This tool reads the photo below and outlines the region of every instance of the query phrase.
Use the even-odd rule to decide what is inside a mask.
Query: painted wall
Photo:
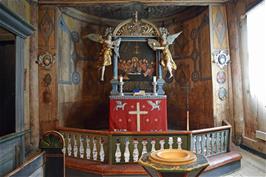
[[[82,37],[89,33],[98,33],[103,34],[107,26],[101,25],[97,25],[79,20],[64,14],[59,9],[58,13],[57,43],[58,48],[57,51],[58,60],[57,64],[58,86],[58,116],[60,121],[64,126],[95,129],[108,129],[108,98],[111,88],[110,80],[112,79],[112,67],[106,67],[106,78],[104,82],[99,82],[99,76],[100,72],[99,67],[98,58],[101,47],[100,45]]]

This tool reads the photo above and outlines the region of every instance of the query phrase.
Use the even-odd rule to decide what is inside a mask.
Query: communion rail
[[[211,156],[229,151],[231,126],[227,124],[224,126],[206,129],[191,131],[176,131],[154,132],[123,132],[103,131],[69,128],[58,128],[58,131],[63,134],[65,141],[65,147],[64,149],[66,157],[70,157],[93,161],[108,164],[125,164],[137,162],[141,155],[147,152],[163,149],[168,149],[181,147],[182,149],[191,150],[196,153],[205,155],[206,156]]]

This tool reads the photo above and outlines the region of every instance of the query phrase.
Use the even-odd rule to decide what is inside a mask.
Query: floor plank
[[[238,147],[235,147],[238,149],[242,156],[241,163],[241,169],[231,174],[224,175],[223,177],[266,177],[266,160],[245,150]]]

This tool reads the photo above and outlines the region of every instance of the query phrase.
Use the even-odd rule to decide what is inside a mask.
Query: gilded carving
[[[117,26],[117,27],[114,31],[114,36],[160,36],[160,34],[158,30],[154,25],[149,22],[145,20],[139,20],[138,18],[138,14],[136,11],[134,18],[126,21]]]

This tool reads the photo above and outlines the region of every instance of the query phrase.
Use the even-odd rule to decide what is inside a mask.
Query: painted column
[[[55,63],[51,63],[48,68],[43,66],[39,63],[39,102],[40,132],[42,133],[48,130],[52,130],[56,128],[56,125],[58,121],[57,116],[57,110],[58,106],[57,97],[58,99],[57,90],[57,69]],[[56,56],[56,37],[55,33],[56,23],[56,13],[57,9],[56,7],[44,6],[40,5],[38,13],[39,21],[38,19],[39,24],[38,35],[38,57],[39,57],[47,53],[53,56]]]
[[[118,82],[119,84],[118,79],[118,57],[114,51],[113,52],[114,56],[113,57],[113,79],[111,81],[112,86],[111,95],[115,95],[119,93],[118,90]]]
[[[157,58],[158,74],[157,87],[158,85],[157,91],[158,95],[164,95],[165,93],[164,89],[163,88],[163,87],[165,83],[164,79],[162,77],[163,73],[162,75],[162,67],[160,63],[161,58],[160,57],[160,51],[157,51],[156,54]]]
[[[215,58],[219,52],[223,51],[229,55],[229,51],[228,32],[226,12],[225,5],[210,5],[209,8],[210,35],[211,52],[212,56],[211,63],[212,74],[213,96],[213,108],[214,126],[221,126],[222,120],[228,120],[232,115],[232,99],[231,78],[231,65],[229,64],[222,68],[218,66],[217,62],[214,62]],[[217,79],[217,75],[219,71],[224,72],[226,80],[222,83],[218,83]]]

